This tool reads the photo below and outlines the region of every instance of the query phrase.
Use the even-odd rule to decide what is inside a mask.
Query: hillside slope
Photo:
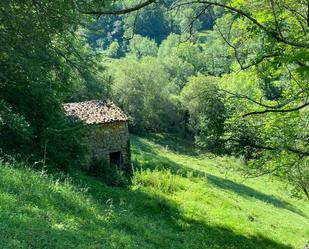
[[[227,169],[232,165],[237,165],[241,162],[231,158],[212,158],[201,156],[193,149],[181,141],[159,135],[152,135],[143,138],[134,136],[132,140],[133,161],[136,167],[132,185],[127,188],[108,187],[97,179],[86,175],[80,171],[72,170],[70,179],[62,175],[52,176],[23,167],[13,167],[1,164],[0,170],[0,248],[98,248],[117,249],[140,248],[151,249],[164,248],[173,249],[233,248],[303,248],[309,241],[309,206],[306,201],[290,198],[280,182],[266,178],[244,180],[235,172]]]

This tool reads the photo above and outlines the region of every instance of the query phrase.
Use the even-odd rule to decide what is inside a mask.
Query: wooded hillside
[[[198,158],[203,154],[215,158],[227,157],[239,160],[239,164],[227,167],[231,173],[236,171],[245,178],[260,179],[268,176],[266,184],[272,186],[271,178],[282,183],[286,195],[297,201],[309,201],[309,4],[308,0],[125,0],[67,0],[5,0],[0,2],[0,163],[7,165],[26,165],[39,172],[43,169],[50,174],[68,174],[75,170],[94,175],[109,186],[130,187],[139,166],[137,161],[129,162],[130,169],[125,172],[112,163],[90,159],[89,139],[90,129],[82,120],[67,117],[63,107],[65,103],[81,102],[94,100],[100,103],[114,102],[125,114],[125,140],[126,152],[130,147],[128,129],[134,135],[160,134],[180,138],[178,145],[189,142],[198,152],[191,156]],[[114,153],[117,162],[123,161],[118,151],[108,151]],[[151,172],[160,167],[160,162],[156,165],[148,165]],[[218,242],[217,248],[225,248]],[[180,153],[188,154],[187,148]],[[130,161],[130,153],[126,153],[127,157]],[[155,163],[155,153],[151,153]]]

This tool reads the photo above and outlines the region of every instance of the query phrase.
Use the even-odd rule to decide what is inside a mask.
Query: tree
[[[158,52],[158,48],[157,45],[154,40],[150,40],[149,38],[140,36],[141,35],[135,35],[129,42],[129,44],[128,49],[129,53],[139,58],[147,56],[156,56]]]
[[[174,129],[177,129],[180,122],[178,112],[172,96],[177,90],[173,83],[169,83],[169,76],[160,62],[157,58],[149,57],[145,57],[137,61],[135,58],[124,58],[120,60],[112,62],[109,67],[112,77],[113,75],[112,97],[116,100],[117,104],[130,114],[131,118],[131,128],[135,131],[151,130],[152,131],[166,131]]]
[[[223,152],[222,148],[222,137],[225,131],[224,124],[227,114],[224,102],[224,96],[219,92],[218,85],[219,79],[215,77],[200,75],[192,77],[184,88],[181,93],[181,97],[184,107],[189,111],[190,117],[189,122],[197,143],[200,146],[214,152]]]
[[[258,76],[259,71],[250,70],[250,72],[243,72],[226,76],[221,79],[220,90],[229,96],[225,101],[225,105],[228,109],[229,117],[225,122],[225,129],[224,138],[226,149],[239,155],[243,155],[248,163],[250,171],[245,172],[253,176],[257,176],[265,174],[272,174],[290,182],[294,185],[296,190],[301,191],[307,195],[308,191],[308,185],[306,180],[308,177],[308,167],[307,163],[308,151],[308,139],[307,135],[308,127],[308,113],[306,109],[302,109],[291,112],[271,112],[259,115],[259,119],[254,115],[246,115],[262,107],[270,108],[270,110],[278,110],[271,107],[278,105],[283,97],[276,99],[269,99],[262,88],[258,87],[261,80]],[[255,101],[259,98],[259,102]]]
[[[94,80],[90,72],[93,67],[90,51],[79,49],[86,46],[79,30],[84,19],[79,14],[73,11],[74,7],[71,2],[55,1],[18,1],[5,1],[0,3],[0,17],[1,21],[0,36],[0,103],[1,107],[0,144],[2,153],[19,154],[26,156],[30,160],[37,160],[44,158],[52,164],[65,167],[69,159],[79,161],[76,155],[83,149],[73,134],[75,125],[65,119],[61,105],[63,101],[71,95],[72,91],[80,89],[87,80]]]

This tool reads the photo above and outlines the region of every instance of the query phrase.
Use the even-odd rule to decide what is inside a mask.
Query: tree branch
[[[275,4],[274,0],[270,0],[272,12],[274,17],[275,23],[276,28],[281,39],[283,39],[283,35],[280,27],[278,18],[276,12],[275,8]]]
[[[139,10],[137,10],[136,13],[134,20],[134,22],[132,28],[132,32],[131,37],[123,37],[125,38],[123,39],[128,41],[134,38],[135,33],[136,29],[137,22],[139,14]]]
[[[75,6],[78,11],[84,14],[97,15],[122,15],[130,13],[136,11],[145,7],[151,4],[156,2],[156,0],[148,0],[144,2],[134,6],[123,9],[115,10],[105,10],[107,11],[101,10],[84,10],[80,9],[76,1],[74,1]]]
[[[299,110],[308,106],[309,106],[309,102],[307,102],[302,105],[291,109],[268,109],[261,111],[256,111],[247,113],[242,116],[242,117],[246,117],[252,115],[256,115],[268,113],[272,112],[273,113],[284,113],[293,112]]]
[[[239,143],[243,144],[241,145],[243,146],[247,146],[258,149],[276,151],[284,150],[300,155],[305,156],[309,156],[309,152],[308,151],[304,151],[288,146],[282,146],[274,147],[257,144],[251,141],[246,143],[243,141],[239,139],[231,138],[227,138],[229,139],[225,139],[225,142],[231,141]]]
[[[276,108],[280,106],[271,106],[255,100],[251,98],[248,96],[241,94],[234,93],[224,89],[220,89],[218,90],[226,93],[236,98],[249,100],[249,101],[254,103],[260,106],[267,108],[273,108],[271,109]]]
[[[238,56],[238,52],[237,47],[232,44],[223,34],[219,26],[215,23],[215,27],[216,26],[221,37],[225,42],[228,46],[232,48],[234,52],[234,55],[237,61],[241,68],[242,70],[243,68],[243,66],[241,62],[239,57]]]
[[[307,25],[309,28],[309,0],[307,0]]]
[[[251,16],[251,14],[241,10],[233,7],[226,4],[216,2],[200,0],[195,0],[197,1],[193,1],[182,3],[181,2],[182,7],[183,5],[198,4],[206,4],[221,7],[232,11],[239,14],[244,17],[251,21],[253,23],[266,33],[266,34],[275,39],[279,42],[296,47],[307,48],[309,48],[309,44],[307,43],[300,43],[292,41],[280,36],[275,30],[269,29],[261,23],[258,20]],[[177,4],[176,6],[173,6],[173,8],[177,8]]]
[[[261,102],[261,101],[262,100],[258,101],[246,95],[242,94],[235,93],[225,89],[220,89],[222,88],[218,89],[218,90],[226,93],[236,98],[249,100],[251,102],[263,107],[271,109],[278,109],[283,107],[291,103],[296,100],[300,100],[301,99],[300,95],[304,93],[307,94],[308,89],[309,88],[303,89],[295,94],[294,96],[289,99],[288,99],[281,103],[279,103],[276,105],[268,105]]]
[[[202,8],[202,9],[198,14],[193,17],[191,21],[188,25],[184,30],[185,32],[188,31],[189,31],[189,36],[187,40],[185,41],[188,41],[192,36],[193,30],[193,26],[197,19],[203,15],[210,6],[210,5],[205,6],[207,7]]]

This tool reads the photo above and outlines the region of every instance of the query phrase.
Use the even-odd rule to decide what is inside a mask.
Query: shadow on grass
[[[172,248],[176,249],[237,248],[261,248],[290,249],[290,246],[278,243],[261,235],[248,237],[235,233],[231,230],[224,227],[216,226],[186,218],[181,212],[177,204],[160,196],[148,194],[137,190],[133,190],[107,187],[95,178],[86,176],[82,173],[72,174],[73,181],[86,185],[89,189],[86,195],[76,195],[69,191],[62,191],[59,184],[54,191],[48,182],[40,181],[35,184],[30,180],[23,181],[22,176],[13,180],[9,177],[4,178],[0,177],[0,198],[1,202],[0,237],[0,248],[91,248],[128,249],[139,248],[143,249]]]
[[[293,248],[291,246],[282,244],[268,238],[262,235],[258,235],[249,237],[234,233],[232,230],[225,227],[210,225],[204,222],[199,221],[187,218],[181,212],[178,205],[172,201],[168,200],[161,196],[154,194],[149,194],[138,190],[134,191],[115,188],[109,188],[108,198],[114,200],[117,211],[117,203],[123,203],[128,208],[126,216],[120,215],[115,217],[114,226],[130,235],[137,235],[139,239],[147,242],[143,248],[169,248],[186,249],[190,248],[194,249],[211,248],[261,248],[265,249],[269,248],[288,249]],[[94,186],[89,185],[89,192],[94,198],[102,203],[106,203],[106,196],[101,198],[97,187],[100,185]],[[145,220],[141,224],[140,220]]]
[[[155,150],[150,146],[142,141],[141,139],[137,139],[135,142],[142,151],[135,151],[136,154],[140,156],[139,159],[143,162],[141,163],[136,159],[135,164],[137,168],[164,169],[169,169],[172,173],[186,177],[190,173],[193,177],[207,178],[208,182],[213,185],[219,188],[231,191],[237,194],[246,198],[254,198],[263,202],[271,204],[276,207],[288,210],[304,217],[309,218],[303,212],[295,207],[289,203],[277,197],[263,193],[243,184],[237,183],[231,180],[220,177],[187,167],[186,165],[178,164],[171,160],[165,157],[157,155]]]
[[[168,150],[178,154],[186,155],[191,156],[197,156],[198,154],[198,149],[194,147],[194,143],[185,140],[180,137],[175,135],[165,134],[148,133],[148,134],[143,136],[150,141],[167,149]],[[144,149],[144,147],[147,151],[146,145],[145,147],[146,144],[142,142],[141,137],[133,136],[134,142],[140,146]]]
[[[130,189],[108,187],[94,177],[87,176],[79,171],[71,172],[74,186],[87,186],[89,192],[82,194],[73,192],[62,187],[61,183],[53,185],[45,180],[35,181],[36,177],[21,172],[18,178],[14,172],[9,175],[2,174],[0,167],[0,248],[67,248],[82,249],[86,248],[131,249],[135,248],[146,249],[204,249],[211,248],[230,249],[234,248],[245,249],[259,248],[268,249],[289,249],[293,247],[272,240],[260,234],[249,236],[237,234],[227,227],[218,226],[191,219],[184,215],[177,203],[158,195]],[[181,172],[185,174],[192,171],[166,158],[157,156],[151,147],[143,146],[143,153],[149,158],[145,158],[145,163],[152,158],[159,161],[165,161],[160,167],[171,168],[171,172]],[[195,170],[194,174],[206,174]]]
[[[214,175],[208,174],[207,177],[208,182],[213,185],[219,188],[237,193],[237,194],[246,198],[254,198],[266,203],[268,203],[274,205],[275,207],[285,209],[298,214],[302,216],[307,218],[307,216],[302,212],[296,208],[294,207],[289,203],[274,196],[265,194],[254,189],[243,184],[237,183],[231,180],[220,177]]]
[[[134,156],[132,157],[133,161],[134,168],[137,169],[167,169],[171,170],[172,173],[180,175],[185,176],[189,170],[189,169],[182,165],[180,165],[169,159],[163,156],[157,154],[157,152],[153,147],[143,140],[143,138],[137,137],[133,137],[134,142],[134,146],[132,146],[132,153]],[[171,149],[167,149],[168,152]]]

